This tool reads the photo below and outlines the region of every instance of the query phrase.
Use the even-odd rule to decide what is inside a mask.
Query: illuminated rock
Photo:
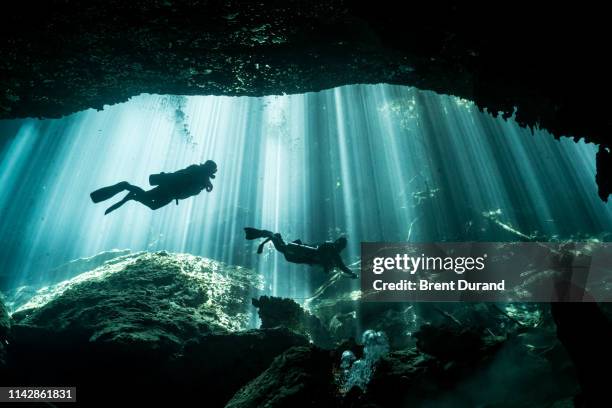
[[[191,334],[225,330],[232,331],[246,329],[250,321],[249,295],[261,289],[262,279],[250,270],[240,267],[228,266],[219,262],[186,254],[146,253],[142,252],[116,258],[91,271],[79,275],[69,280],[38,290],[34,296],[14,313],[14,317],[19,323],[30,327],[47,328],[54,331],[77,327],[93,339],[112,337],[114,332],[125,334],[127,328],[133,337],[144,331],[150,333],[152,325],[160,329],[159,335],[176,341],[185,340],[184,332]]]
[[[9,376],[20,384],[72,384],[77,386],[80,401],[115,401],[119,398],[131,401],[184,401],[202,397],[202,390],[207,389],[206,406],[223,406],[240,387],[266,369],[275,357],[291,347],[309,344],[305,338],[286,329],[245,330],[250,326],[252,308],[249,299],[261,289],[262,279],[249,269],[231,266],[212,260],[186,254],[152,253],[138,253],[116,258],[93,270],[47,288],[42,289],[14,315],[16,322],[11,328]],[[114,391],[102,395],[102,389]]]

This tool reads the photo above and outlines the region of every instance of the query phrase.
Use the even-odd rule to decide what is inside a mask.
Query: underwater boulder
[[[223,406],[243,386],[267,369],[276,357],[292,347],[307,346],[309,342],[306,338],[285,328],[272,328],[222,334],[207,335],[187,342],[181,354],[165,372],[168,380],[167,387],[187,395],[195,393],[199,394],[203,388],[209,390],[206,396],[206,406]]]
[[[285,327],[295,332],[303,335],[312,340],[317,346],[325,348],[333,348],[333,341],[328,331],[317,317],[302,308],[298,303],[291,299],[266,296],[262,296],[257,299],[253,297],[252,304],[258,309],[258,313],[261,320],[261,328]]]
[[[574,364],[581,391],[576,397],[576,406],[586,407],[597,406],[603,406],[602,401],[609,400],[609,376],[605,374],[612,364],[612,321],[605,310],[610,308],[606,305],[588,302],[582,303],[565,303],[559,302],[551,304],[551,312],[556,324],[557,335]]]
[[[291,347],[308,345],[307,339],[284,328],[208,334],[186,341],[181,349],[165,348],[139,348],[136,344],[116,343],[104,344],[76,342],[68,337],[60,338],[41,337],[36,343],[18,344],[11,354],[10,376],[21,384],[69,384],[77,387],[80,402],[107,403],[112,406],[118,399],[136,404],[166,402],[170,407],[180,402],[186,403],[204,399],[207,407],[222,407],[239,389],[266,369],[276,357]],[[101,391],[113,390],[112,394]]]
[[[445,383],[443,364],[434,357],[419,352],[414,348],[405,350],[395,351],[381,358],[374,368],[372,376],[367,386],[365,395],[362,396],[359,406],[369,403],[384,406],[401,406],[408,399],[412,402],[424,401],[436,394]]]
[[[28,285],[23,285],[11,289],[5,292],[5,306],[9,312],[17,310],[35,296],[37,295],[40,289],[35,288],[34,286]]]
[[[71,278],[77,275],[94,269],[102,265],[107,262],[130,254],[132,250],[126,249],[111,249],[113,250],[104,251],[90,257],[79,258],[60,265],[50,270],[46,275],[49,281],[57,281]]]
[[[170,254],[165,252],[149,253],[145,252],[124,256],[68,280],[39,290],[32,298],[13,313],[13,318],[22,326],[29,328],[33,327],[58,332],[69,330],[82,333],[93,340],[112,339],[115,333],[122,335],[128,333],[136,339],[144,332],[155,337],[165,333],[169,339],[186,340],[197,334],[213,331],[233,331],[248,328],[251,316],[248,301],[251,294],[261,289],[262,277],[250,270],[187,254]]]
[[[284,407],[325,407],[338,406],[332,371],[333,367],[333,360],[330,353],[314,346],[308,347],[295,347],[288,350],[276,358],[268,369],[236,393],[226,406],[226,408],[246,408],[263,407],[267,408]]]
[[[332,317],[329,323],[329,331],[332,336],[336,339],[348,340],[352,338],[354,339],[354,336],[358,329],[358,321],[356,318],[356,313],[355,311],[347,313],[338,313]]]
[[[416,345],[419,350],[423,352],[436,357],[443,361],[458,360],[464,361],[478,358],[478,356],[489,354],[501,345],[505,339],[498,336],[484,335],[484,330],[469,326],[465,327],[445,325],[436,326],[424,323],[414,335],[417,341]]]
[[[568,370],[559,370],[559,361],[553,362],[542,350],[534,349],[528,340],[519,335],[504,341],[482,334],[483,338],[477,341],[473,336],[480,331],[476,329],[449,329],[427,327],[419,342],[432,341],[430,347],[420,345],[431,353],[426,353],[417,347],[392,352],[381,358],[374,368],[372,376],[365,392],[353,406],[368,406],[372,404],[382,407],[394,407],[403,406],[420,407],[445,406],[460,407],[488,406],[503,407],[526,406],[550,406],[575,394],[577,387],[575,379]],[[455,350],[453,354],[437,352],[437,345],[445,339],[448,348]],[[451,345],[455,341],[466,341],[465,345]]]
[[[398,302],[371,302],[365,301],[369,296],[354,287],[354,281],[349,279],[332,280],[330,285],[318,290],[316,296],[307,300],[306,305],[310,313],[318,318],[325,327],[335,343],[339,343],[359,335],[360,326],[388,333],[392,349],[403,349],[412,343],[411,335],[418,326],[416,310],[413,304]]]
[[[6,292],[6,303],[10,311],[15,311],[23,308],[32,298],[36,297],[39,301],[46,296],[52,296],[57,293],[58,288],[62,287],[62,281],[69,282],[71,278],[83,273],[93,270],[105,264],[108,266],[112,263],[123,261],[125,256],[130,254],[132,250],[126,249],[112,249],[114,250],[104,251],[90,257],[79,258],[65,263],[45,272],[46,286],[42,287],[38,287],[33,285],[24,285],[13,288]]]
[[[391,349],[401,349],[410,345],[413,341],[411,336],[418,326],[417,316],[413,304],[397,302],[361,302],[344,298],[337,299],[319,300],[310,304],[311,310],[322,322],[326,324],[333,339],[338,343],[358,335],[359,327],[366,327],[387,333],[389,337]]]
[[[262,278],[250,270],[191,255],[158,252],[131,254],[43,290],[12,316],[16,319],[10,332],[14,338],[9,355],[9,368],[12,377],[20,384],[76,384],[79,388],[79,399],[100,398],[95,392],[102,387],[112,386],[127,399],[189,399],[200,394],[204,387],[210,390],[206,399],[208,406],[222,406],[240,387],[266,369],[276,356],[293,346],[308,345],[307,339],[286,329],[249,330],[252,310],[248,300],[261,289]],[[141,393],[152,388],[157,391],[149,396]]]

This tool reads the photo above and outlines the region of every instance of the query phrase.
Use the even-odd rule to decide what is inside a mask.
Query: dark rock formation
[[[331,352],[312,345],[303,333],[316,340],[310,333],[325,329],[319,320],[288,299],[260,297],[253,302],[259,307],[264,329],[244,330],[250,322],[247,299],[260,288],[260,278],[249,270],[189,255],[160,252],[130,254],[109,260],[97,268],[38,292],[10,319],[6,313],[0,313],[0,339],[11,341],[3,343],[7,364],[0,371],[19,385],[65,384],[78,386],[77,399],[86,406],[91,402],[110,405],[119,400],[141,405],[157,403],[177,405],[200,400],[208,406],[253,407],[316,406],[371,407],[423,406],[423,401],[436,401],[443,407],[451,398],[455,406],[475,406],[508,400],[508,391],[517,392],[523,402],[545,405],[576,393],[576,383],[567,364],[569,360],[561,347],[521,334],[501,338],[449,321],[451,325],[423,326],[415,335],[419,346],[391,352],[368,369],[369,382],[362,390],[354,388],[342,396],[338,374],[343,351],[352,350],[358,359],[365,356],[363,347],[350,340]],[[400,311],[383,304],[381,309],[370,312],[390,328],[397,326],[397,313],[379,313],[386,310]],[[568,349],[575,350],[572,327],[562,322],[559,326],[561,337]],[[463,322],[470,322],[467,313],[456,312]],[[591,372],[579,366],[579,374],[589,376]],[[570,351],[571,356],[585,362],[583,356]],[[437,314],[444,322],[449,316]]]
[[[14,383],[22,385],[69,384],[77,386],[78,400],[87,405],[92,402],[110,404],[122,398],[133,402],[185,401],[202,400],[209,406],[223,406],[237,390],[268,367],[275,357],[291,347],[308,345],[307,339],[286,329],[236,331],[248,327],[250,319],[249,295],[257,291],[261,282],[258,276],[249,270],[189,255],[160,252],[133,254],[116,259],[38,294],[18,312],[14,314],[16,323],[11,326],[8,371]]]
[[[138,253],[117,258],[70,280],[43,289],[27,303],[14,313],[13,317],[21,325],[43,329],[59,330],[68,327],[94,340],[112,341],[117,336],[128,336],[137,341],[166,341],[170,344],[179,344],[197,333],[244,329],[248,327],[251,311],[247,300],[250,294],[260,288],[261,278],[252,271],[239,267],[228,266],[215,261],[185,254],[169,254],[165,252],[153,253]]]
[[[259,407],[263,408],[288,407],[329,407],[338,406],[333,376],[333,362],[329,352],[313,347],[296,347],[288,350],[283,354],[277,357],[269,368],[259,376],[244,387],[229,401],[225,408],[250,408]]]
[[[8,313],[4,304],[4,300],[2,295],[0,295],[0,378],[4,377],[7,361],[7,347],[9,343],[9,339],[11,323],[11,319]]]
[[[406,406],[417,407],[462,407],[487,406],[505,407],[518,406],[548,406],[559,400],[564,400],[576,392],[576,385],[571,373],[557,371],[555,364],[528,350],[519,339],[505,342],[496,342],[494,346],[481,346],[488,343],[486,338],[471,344],[479,343],[478,349],[473,348],[451,356],[447,354],[440,358],[412,349],[396,351],[383,358],[377,365],[365,394],[358,397],[353,406],[367,406],[390,407]],[[447,339],[448,343],[461,340],[456,337]],[[438,334],[442,337],[448,333],[444,330]]]
[[[610,92],[610,62],[607,56],[609,34],[604,5],[539,5],[533,2],[516,2],[500,11],[470,2],[417,2],[409,5],[391,0],[374,3],[333,0],[307,2],[271,0],[252,2],[182,0],[178,1],[156,0],[145,2],[56,0],[43,3],[27,0],[12,4],[15,9],[0,16],[0,89],[0,119],[33,116],[57,117],[88,108],[98,109],[144,92],[170,94],[261,95],[315,91],[345,84],[382,82],[407,85],[474,100],[480,108],[510,114],[516,106],[516,120],[522,125],[544,127],[557,136],[577,136],[609,147],[612,124],[609,118],[609,102],[602,102]],[[600,174],[610,174],[610,160],[601,158],[597,163]],[[610,185],[599,177],[601,196],[607,198]],[[567,29],[579,25],[581,29]]]
[[[362,402],[368,401],[379,406],[402,406],[408,399],[414,403],[431,397],[442,390],[449,381],[444,375],[443,363],[432,357],[414,350],[414,349],[393,352],[382,359],[377,365]]]
[[[301,306],[292,299],[262,296],[257,299],[252,299],[252,304],[258,309],[258,313],[261,320],[261,328],[285,327],[295,332],[303,335],[311,339],[314,343],[320,347],[329,348],[333,347],[333,341],[328,331],[317,317],[304,310]]]
[[[413,335],[417,340],[416,345],[418,349],[443,361],[458,360],[456,361],[474,360],[475,356],[484,355],[492,353],[491,349],[495,349],[500,347],[504,339],[499,337],[488,336],[483,333],[484,331],[473,327],[441,326],[434,326],[425,324]]]
[[[292,347],[305,346],[309,343],[306,338],[283,328],[273,328],[200,337],[185,344],[182,355],[174,361],[167,371],[160,371],[164,368],[156,367],[160,375],[160,383],[165,383],[169,393],[180,392],[185,394],[185,400],[192,400],[201,394],[202,390],[208,390],[205,400],[207,406],[220,406],[226,403],[239,388],[263,372],[273,361],[275,357]]]
[[[332,317],[329,323],[329,331],[332,336],[337,339],[347,339],[354,338],[357,328],[358,322],[356,318],[356,312],[349,312],[347,313],[338,313]]]
[[[361,335],[360,330],[371,329],[377,331],[384,331],[387,335],[392,349],[399,349],[407,347],[412,341],[409,334],[416,328],[415,311],[412,305],[396,302],[365,302],[360,299],[361,295],[355,293],[341,284],[337,289],[333,287],[327,292],[310,303],[311,310],[322,322],[327,327],[329,332],[337,342]]]
[[[582,392],[575,398],[576,407],[596,407],[606,405],[605,401],[609,401],[609,383],[608,378],[605,374],[612,365],[612,320],[600,309],[596,303],[553,303],[550,308],[557,327],[557,336],[571,357],[576,369]]]
[[[612,154],[610,151],[610,142],[603,142],[596,155],[596,167],[597,169],[596,180],[598,187],[598,194],[602,200],[607,201],[609,195],[612,194]]]
[[[439,406],[468,407],[489,405],[502,407],[520,406],[564,406],[571,395],[576,392],[576,384],[571,372],[559,371],[559,361],[567,361],[567,355],[556,347],[545,353],[531,351],[519,337],[506,341],[489,341],[485,333],[476,347],[466,347],[463,354],[446,355],[442,358],[425,353],[414,347],[389,353],[376,363],[365,389],[355,387],[341,394],[339,379],[341,351],[351,345],[344,345],[333,352],[326,352],[312,346],[292,348],[277,358],[267,370],[236,393],[227,406],[232,408],[297,406],[302,407],[318,406],[361,407],[398,407],[402,406],[424,407]],[[447,335],[449,330],[430,328],[430,337]],[[456,336],[448,341],[462,339]]]
[[[15,342],[11,348],[8,372],[13,381],[22,384],[73,384],[77,386],[79,400],[85,403],[94,401],[111,403],[119,398],[129,401],[141,403],[159,401],[185,402],[202,399],[211,407],[223,406],[239,388],[267,368],[276,356],[291,347],[308,344],[306,339],[285,329],[254,330],[242,332],[201,335],[184,343],[182,347],[173,349],[162,342],[145,344],[129,339],[117,339],[111,342],[84,341],[69,331],[58,333],[41,332],[20,327],[15,334]],[[102,390],[113,390],[114,395],[103,393]]]

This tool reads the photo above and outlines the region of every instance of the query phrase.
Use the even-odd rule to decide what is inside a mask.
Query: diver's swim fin
[[[268,238],[262,242],[258,247],[257,252],[257,254],[261,254],[266,243],[268,243],[271,239],[272,238]]]
[[[96,203],[107,200],[114,196],[122,191],[124,191],[128,183],[124,181],[111,186],[101,188],[95,191],[90,194],[91,200]]]
[[[122,206],[122,205],[131,200],[133,196],[132,195],[131,193],[128,193],[122,200],[116,203],[110,207],[105,211],[105,215],[106,215]]]
[[[261,230],[253,228],[247,227],[245,227],[244,230],[246,235],[246,239],[249,240],[254,240],[254,239],[267,237],[268,238],[272,236],[272,232],[265,230]]]

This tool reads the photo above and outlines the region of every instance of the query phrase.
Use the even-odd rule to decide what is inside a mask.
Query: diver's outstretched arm
[[[350,277],[354,279],[358,276],[350,269],[346,266],[338,254],[335,259],[336,267],[339,269],[344,273],[348,275],[350,275]]]

